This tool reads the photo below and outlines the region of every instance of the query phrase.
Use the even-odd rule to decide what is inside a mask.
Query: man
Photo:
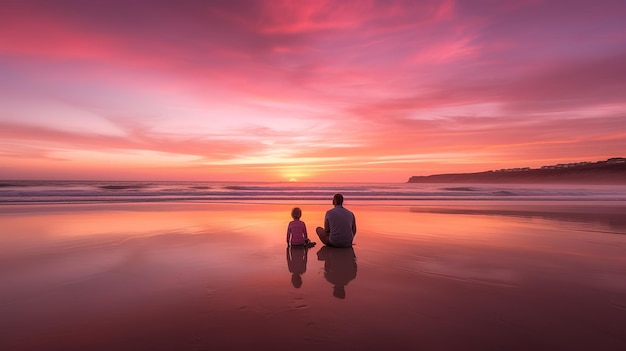
[[[326,245],[336,247],[352,247],[353,238],[356,234],[356,223],[354,214],[350,211],[343,207],[343,198],[342,194],[335,194],[333,197],[333,202],[334,208],[326,212],[324,223],[324,228],[320,227],[316,227],[316,231],[321,241]]]

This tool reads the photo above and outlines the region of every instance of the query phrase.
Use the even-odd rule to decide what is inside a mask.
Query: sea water
[[[382,183],[300,183],[278,182],[226,182],[144,181],[0,181],[0,203],[62,203],[137,202],[196,201],[205,202],[292,202],[309,203],[328,202],[334,193],[342,193],[349,203],[402,203],[433,200],[544,201],[626,201],[626,185],[557,185],[535,184],[464,184]]]

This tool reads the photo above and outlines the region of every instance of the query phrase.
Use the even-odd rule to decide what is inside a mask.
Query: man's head
[[[338,193],[333,196],[333,205],[337,206],[338,205],[342,205],[344,200],[343,195]]]

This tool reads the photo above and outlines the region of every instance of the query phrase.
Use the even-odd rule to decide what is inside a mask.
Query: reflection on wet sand
[[[357,272],[357,267],[356,256],[353,248],[339,248],[324,246],[317,252],[318,260],[320,261],[324,261],[324,278],[333,285],[333,296],[344,300],[346,296],[345,287],[351,281],[356,278]]]
[[[436,207],[411,207],[409,212],[422,213],[451,214],[497,216],[502,216],[526,218],[534,218],[567,222],[576,222],[595,223],[605,225],[611,228],[620,229],[626,229],[626,207],[615,205],[606,205],[600,206],[594,203],[564,206],[543,206],[539,204],[535,204],[524,206],[503,206],[497,207],[489,206],[472,208]],[[595,207],[591,211],[590,207]]]
[[[306,271],[308,252],[308,248],[300,246],[288,246],[286,250],[286,256],[288,268],[290,273],[292,273],[291,281],[293,286],[296,288],[300,288],[303,282],[302,280],[302,276]]]
[[[280,350],[297,345],[299,351],[329,349],[476,350],[626,350],[623,328],[626,323],[626,229],[610,230],[607,223],[620,223],[617,206],[546,204],[464,204],[458,201],[448,206],[432,203],[407,206],[354,206],[362,223],[358,238],[360,276],[358,281],[355,249],[315,248],[319,260],[308,261],[306,248],[285,248],[284,234],[285,215],[292,205],[207,204],[164,204],[78,206],[0,207],[0,350],[236,350],[265,349]],[[323,218],[327,205],[307,207],[307,218]],[[591,212],[617,220],[581,223]],[[282,250],[286,251],[288,279]]]

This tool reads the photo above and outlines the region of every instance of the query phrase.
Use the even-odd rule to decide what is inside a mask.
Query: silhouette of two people
[[[357,272],[357,267],[356,256],[353,248],[339,248],[327,246],[323,246],[317,253],[318,260],[324,262],[324,276],[327,281],[333,285],[333,296],[344,300],[346,296],[345,287],[351,281],[356,278]],[[289,272],[292,273],[291,282],[296,289],[302,287],[302,276],[306,271],[309,247],[297,247],[291,246],[287,248],[286,255]]]

